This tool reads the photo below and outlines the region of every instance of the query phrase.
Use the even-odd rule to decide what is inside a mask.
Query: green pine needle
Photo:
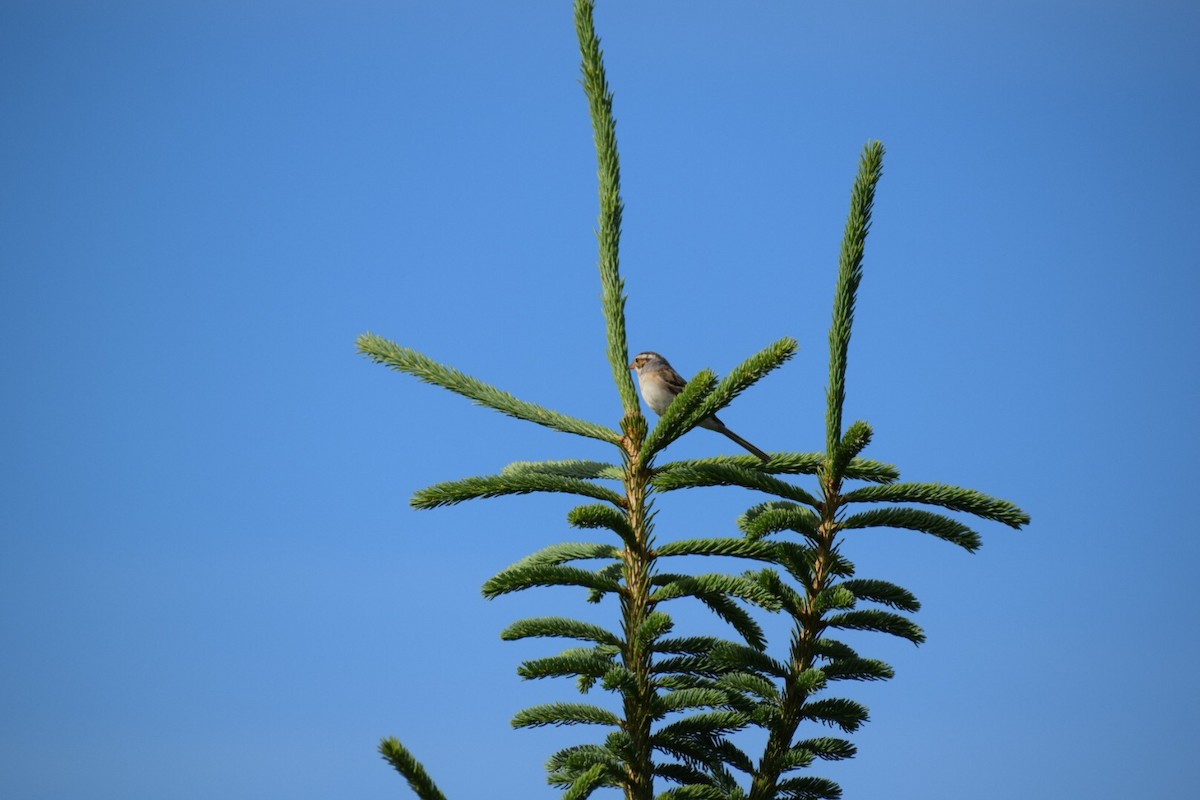
[[[867,482],[889,484],[899,479],[899,470],[893,465],[869,459],[853,458],[845,467],[843,471],[843,478],[862,480]]]
[[[779,574],[773,570],[765,569],[757,573],[757,581],[778,599],[781,605],[781,610],[797,621],[801,620],[809,611],[809,604],[801,593],[783,581]],[[784,560],[784,567],[802,587],[811,583],[810,565],[807,559],[798,559],[789,553]]]
[[[825,665],[821,668],[827,680],[843,680],[874,681],[889,680],[894,677],[894,671],[891,666],[881,661],[873,659],[852,658],[836,660]]]
[[[910,613],[916,613],[921,607],[920,603],[910,591],[890,582],[876,579],[853,579],[844,581],[836,587],[848,591],[858,600],[877,603]]]
[[[445,366],[413,350],[371,333],[365,333],[358,337],[358,351],[375,362],[414,376],[425,382],[442,387],[471,399],[478,404],[516,418],[525,420],[557,430],[617,444],[621,438],[618,432],[600,425],[582,420],[521,400],[510,394],[467,375],[453,368]]]
[[[659,719],[669,713],[700,708],[720,708],[729,704],[729,693],[713,689],[690,688],[659,695],[654,702],[655,717]]]
[[[736,521],[739,528],[751,539],[760,539],[766,536],[784,531],[790,531],[798,533],[813,541],[817,539],[820,522],[820,517],[812,511],[797,504],[785,501],[769,501],[751,508]]]
[[[810,667],[796,671],[789,679],[790,686],[799,696],[811,696],[823,690],[827,682],[824,672],[820,668]]]
[[[654,747],[686,762],[701,765],[715,775],[719,775],[726,765],[732,766],[744,772],[751,772],[754,768],[752,761],[726,738],[714,736],[709,737],[688,734],[678,731],[663,729],[654,734],[652,739]]]
[[[607,83],[601,45],[594,26],[594,0],[577,0],[575,4],[575,22],[582,59],[582,83],[588,100],[598,164],[600,214],[597,234],[599,245],[599,263],[608,346],[608,355],[626,416],[640,415],[640,407],[630,370],[626,328],[624,283],[619,270],[619,256],[623,206],[620,191],[620,170],[613,105],[613,95]]]
[[[552,703],[530,707],[519,712],[512,719],[512,727],[517,728],[541,727],[548,725],[563,725],[592,724],[619,727],[622,720],[612,712],[594,705],[579,703]]]
[[[501,639],[509,641],[531,638],[562,638],[593,642],[618,647],[623,646],[623,642],[619,637],[600,626],[578,620],[562,617],[539,617],[523,619],[509,625],[501,634]]]
[[[603,543],[583,542],[567,542],[547,546],[525,557],[509,568],[564,564],[572,561],[596,559],[616,559],[620,557],[620,551],[612,545]]]
[[[813,753],[802,748],[793,747],[782,755],[778,760],[775,765],[781,775],[793,770],[807,768],[815,761],[816,757]]]
[[[771,454],[771,461],[764,463],[754,455],[723,455],[700,459],[671,462],[656,468],[656,474],[667,473],[676,468],[703,467],[711,465],[728,465],[755,469],[768,474],[818,474],[827,457],[822,453],[805,453],[777,452]],[[845,468],[843,477],[877,483],[892,483],[898,479],[899,473],[896,466],[868,459],[853,458]]]
[[[446,800],[445,796],[430,777],[421,763],[395,738],[386,738],[380,741],[379,751],[384,759],[405,778],[409,785],[420,800]]]
[[[906,639],[918,645],[925,641],[925,636],[921,628],[910,620],[897,614],[879,609],[865,609],[845,612],[828,616],[825,620],[827,628],[881,632]]]
[[[834,737],[820,737],[796,742],[795,747],[809,751],[819,758],[826,760],[842,760],[852,758],[857,754],[856,746],[847,740]]]
[[[618,581],[595,572],[574,567],[537,565],[510,567],[487,581],[481,590],[485,598],[493,599],[504,594],[512,593],[538,587],[561,586],[579,586],[603,593],[620,593],[621,585]]]
[[[839,610],[853,608],[857,603],[858,597],[842,584],[828,586],[814,597],[811,604],[813,610],[821,612],[832,610]]]
[[[455,504],[470,500],[541,492],[574,494],[605,501],[621,507],[625,501],[622,495],[606,487],[584,480],[534,472],[517,473],[474,477],[436,484],[416,492],[409,503],[415,509],[426,510]]]
[[[775,563],[777,556],[777,548],[774,543],[734,538],[707,538],[676,541],[659,546],[656,552],[657,557],[684,556],[719,556],[743,558]]]
[[[793,357],[799,350],[798,342],[790,337],[786,337],[773,343],[735,367],[725,378],[721,380],[693,413],[693,425],[705,418],[716,414],[726,407],[740,394]]]
[[[864,512],[847,517],[840,524],[840,529],[857,529],[875,527],[884,527],[913,530],[929,534],[962,547],[969,552],[976,552],[982,545],[982,538],[977,532],[955,520],[940,514],[919,509],[907,508],[886,508]]]
[[[746,672],[723,675],[717,682],[718,686],[730,689],[744,695],[752,694],[765,701],[776,703],[781,699],[779,688],[771,681],[759,675]]]
[[[656,800],[733,800],[735,796],[722,789],[715,786],[707,785],[693,784],[685,786],[674,787],[657,795]]]
[[[724,643],[721,639],[711,636],[696,636],[662,638],[656,641],[652,648],[653,652],[659,653],[678,654],[703,655],[710,653],[716,648]]]
[[[852,424],[847,430],[835,450],[831,476],[839,479],[843,476],[848,465],[859,453],[867,447],[873,436],[873,430],[869,424],[864,421],[860,420]]]
[[[661,637],[670,632],[674,627],[673,619],[664,612],[656,610],[648,614],[636,632],[635,639],[641,647],[654,651]]]
[[[780,800],[839,800],[842,796],[842,790],[838,784],[828,779],[812,776],[803,776],[784,780],[779,782],[776,787]]]
[[[501,470],[501,475],[543,475],[592,480],[601,479],[621,481],[625,475],[623,469],[616,465],[600,462],[569,459],[567,460],[534,462],[524,461],[511,463]]]
[[[601,745],[591,744],[580,744],[561,749],[552,755],[546,762],[546,770],[551,773],[568,774],[572,776],[564,782],[569,785],[576,776],[596,765],[602,763],[615,765],[619,763],[619,756],[609,748]]]
[[[1010,502],[994,498],[977,491],[938,483],[898,483],[889,485],[863,487],[847,493],[842,499],[845,503],[875,502],[915,503],[940,506],[951,510],[964,512],[1003,523],[1017,529],[1031,522],[1029,515]]]
[[[851,336],[857,292],[862,278],[866,239],[870,228],[876,186],[881,176],[885,148],[881,142],[875,141],[865,145],[860,161],[859,170],[852,192],[850,210],[846,225],[839,263],[839,273],[835,294],[832,324],[830,330],[830,374],[827,392],[827,454],[833,459],[842,438],[842,423],[848,350]]]
[[[840,641],[825,637],[817,641],[813,649],[815,654],[819,657],[831,660],[846,659],[854,659],[859,657],[857,652],[848,645]]]
[[[556,753],[546,764],[549,784],[575,791],[583,791],[583,796],[587,796],[593,790],[602,786],[621,786],[621,758],[609,748],[597,745],[585,744],[567,748]],[[569,791],[564,797],[572,796]]]
[[[563,794],[562,800],[586,800],[595,790],[604,786],[616,785],[611,781],[610,772],[616,772],[607,764],[599,763],[594,765],[575,779],[568,791]]]
[[[788,666],[757,648],[728,643],[723,643],[712,651],[711,657],[727,672],[748,672],[771,676],[781,679],[787,679],[791,673]]]
[[[621,511],[608,505],[587,505],[574,508],[568,514],[567,520],[572,526],[583,529],[597,529],[604,528],[614,531],[627,546],[635,546],[636,538],[627,516]]]
[[[727,596],[719,594],[699,594],[695,596],[710,609],[714,614],[732,627],[752,647],[760,650],[765,649],[767,643],[763,630],[751,614]],[[778,600],[771,596],[770,603],[778,604]]]
[[[571,648],[557,655],[524,661],[517,670],[519,676],[525,679],[541,679],[545,678],[586,676],[596,679],[604,677],[614,666],[613,658],[616,653],[596,648]]]
[[[713,789],[711,777],[699,769],[685,764],[668,762],[655,764],[654,775],[684,786],[698,785]],[[668,795],[660,794],[656,800],[663,800]],[[725,800],[725,795],[721,795],[722,800]],[[674,798],[679,795],[670,795]]]
[[[675,398],[660,417],[656,425],[649,433],[643,443],[640,456],[643,463],[648,462],[650,458],[696,426],[702,417],[696,415],[696,411],[717,385],[716,375],[710,369],[704,369],[692,378]]]
[[[778,609],[778,601],[757,583],[741,577],[719,573],[712,573],[694,576],[688,575],[657,576],[656,581],[663,578],[662,586],[652,593],[651,598],[654,602],[661,602],[685,596],[698,597],[717,595],[734,597],[751,602],[763,608],[773,610]]]
[[[677,468],[716,465],[723,466],[727,465],[751,468],[770,474],[816,474],[823,462],[825,455],[816,453],[772,453],[770,462],[764,462],[755,455],[721,455],[700,459],[675,461],[656,467],[656,473],[665,473]]]
[[[674,465],[671,469],[659,471],[651,481],[658,491],[665,492],[681,489],[714,486],[738,486],[761,491],[818,508],[821,504],[815,497],[799,487],[754,469],[728,464],[708,463],[710,464]]]
[[[862,705],[852,700],[841,698],[828,698],[806,703],[801,713],[803,718],[836,727],[848,733],[852,733],[862,726],[869,718],[868,710]]]
[[[751,721],[749,717],[741,712],[724,710],[702,713],[677,720],[662,727],[658,733],[665,736],[686,736],[690,735],[717,736],[729,735],[747,727]]]

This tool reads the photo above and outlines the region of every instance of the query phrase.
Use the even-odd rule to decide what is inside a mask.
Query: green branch
[[[574,703],[552,703],[528,708],[517,713],[512,720],[513,728],[538,727],[550,725],[594,724],[620,727],[621,721],[618,716],[607,710],[590,704]]]
[[[731,403],[738,395],[776,369],[796,354],[799,349],[798,343],[790,337],[786,337],[773,343],[735,367],[713,390],[693,413],[691,422],[692,426],[705,418],[716,414]]]
[[[935,483],[898,483],[890,485],[862,487],[846,494],[841,498],[844,503],[877,502],[914,503],[940,506],[951,510],[964,512],[999,522],[1018,529],[1030,522],[1030,516],[1011,502],[991,497],[975,490]]]
[[[403,776],[420,800],[446,800],[445,796],[435,784],[420,762],[395,738],[386,738],[380,742],[379,751],[384,759]]]
[[[830,374],[827,392],[827,452],[830,458],[834,458],[842,439],[842,418],[845,395],[845,381],[848,351],[854,314],[857,291],[862,277],[866,238],[869,231],[876,186],[882,174],[882,163],[885,150],[881,142],[869,142],[863,150],[858,173],[852,192],[850,210],[845,229],[839,264],[839,273],[834,302],[833,319],[830,331]]]
[[[598,224],[599,258],[608,346],[608,355],[626,416],[640,414],[640,407],[632,377],[628,368],[629,359],[626,328],[624,283],[619,271],[619,253],[623,207],[620,191],[620,169],[616,136],[616,124],[613,113],[613,95],[607,83],[600,40],[594,29],[594,0],[575,0],[575,22],[582,58],[582,82],[589,104],[598,163],[600,215]]]
[[[830,615],[825,620],[826,626],[830,628],[884,633],[906,639],[916,644],[925,642],[925,636],[921,628],[907,618],[895,613],[876,609],[864,609]]]
[[[711,486],[739,486],[761,491],[818,508],[821,504],[815,497],[799,487],[753,469],[726,464],[711,463],[690,465],[672,465],[669,470],[660,470],[651,481],[658,491],[664,492],[687,488]]]
[[[826,455],[821,453],[778,452],[771,454],[771,461],[764,463],[754,455],[722,455],[699,459],[670,462],[656,468],[656,474],[662,474],[676,468],[686,468],[694,466],[727,465],[754,469],[760,472],[771,474],[818,474],[825,463]],[[845,466],[844,477],[875,483],[892,483],[900,477],[896,466],[869,459],[854,458]]]
[[[624,503],[623,496],[612,490],[586,480],[534,473],[474,477],[436,484],[416,492],[410,502],[413,508],[424,510],[460,503],[468,500],[539,492],[575,494],[606,501],[618,506]]]
[[[848,658],[834,661],[821,667],[822,672],[827,680],[883,681],[893,679],[895,675],[893,668],[884,662],[876,659]]]
[[[657,557],[663,557],[693,555],[722,556],[774,562],[778,556],[778,549],[774,542],[765,542],[742,538],[706,538],[702,539],[682,540],[667,543],[657,548]]]
[[[883,527],[913,530],[929,534],[962,547],[970,552],[975,552],[982,544],[982,538],[977,532],[957,521],[943,515],[919,509],[897,507],[872,510],[852,515],[844,519],[840,524],[840,529],[857,529],[873,527]]]
[[[782,780],[776,787],[780,798],[803,798],[803,800],[839,800],[842,796],[842,790],[838,784],[828,779],[814,776],[805,776]]]
[[[604,559],[611,560],[621,557],[619,549],[610,544],[586,542],[567,542],[547,546],[529,555],[512,565],[512,567],[559,565],[578,560]]]
[[[596,504],[576,507],[568,513],[568,521],[572,526],[583,529],[596,529],[605,528],[614,532],[620,537],[627,547],[638,547],[635,533],[627,515],[620,510],[611,506]]]
[[[751,539],[760,539],[765,536],[787,530],[798,533],[815,542],[819,539],[820,517],[812,511],[794,503],[783,501],[769,501],[748,509],[737,521],[739,528]]]
[[[562,677],[589,677],[597,680],[614,668],[615,647],[611,653],[598,648],[572,648],[554,656],[528,660],[522,663],[517,670],[519,676],[528,680]]]
[[[909,590],[886,581],[875,579],[852,579],[841,582],[837,588],[848,590],[856,600],[874,602],[912,613],[919,611],[920,604],[916,597]]]
[[[568,791],[564,793],[562,800],[586,800],[592,793],[596,789],[604,786],[615,785],[611,778],[611,774],[619,771],[607,763],[597,763],[576,777]]]
[[[658,422],[645,438],[641,450],[640,457],[643,463],[648,462],[650,458],[696,426],[703,417],[696,413],[717,384],[716,375],[710,370],[704,369],[690,380],[682,391],[671,403],[659,418]]]
[[[521,565],[508,568],[487,581],[482,588],[483,595],[490,600],[502,595],[537,587],[562,586],[576,586],[606,593],[610,592],[619,593],[622,587],[618,581],[597,572],[574,567],[538,565]]]
[[[852,700],[841,698],[828,698],[822,700],[806,703],[801,714],[803,718],[837,727],[848,733],[854,732],[870,718],[866,707]]]
[[[511,463],[501,470],[501,475],[527,475],[534,474],[593,480],[597,479],[622,480],[624,476],[624,470],[616,465],[599,462],[572,459],[570,460],[532,462],[524,461]]]
[[[538,637],[575,639],[613,646],[622,646],[622,640],[616,635],[597,625],[574,619],[561,617],[525,618],[509,625],[500,635],[504,641]]]
[[[511,416],[561,431],[613,443],[620,441],[620,435],[615,431],[600,425],[576,418],[521,400],[510,394],[450,367],[445,366],[413,350],[371,333],[364,333],[358,339],[358,351],[374,362],[414,376],[427,383],[439,386],[469,398],[481,405]]]

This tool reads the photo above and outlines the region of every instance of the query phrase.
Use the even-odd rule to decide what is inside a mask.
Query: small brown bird
[[[657,413],[661,415],[682,391],[687,383],[662,355],[654,352],[643,352],[635,357],[629,368],[636,371],[642,395],[648,405]],[[699,422],[699,426],[721,433],[765,462],[770,460],[770,456],[766,453],[728,429],[714,414]]]

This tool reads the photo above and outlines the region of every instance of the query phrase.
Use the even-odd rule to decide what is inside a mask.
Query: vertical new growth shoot
[[[647,429],[630,371],[625,321],[624,282],[619,273],[619,250],[623,205],[620,192],[620,173],[612,92],[608,86],[600,41],[594,26],[594,2],[581,0],[575,4],[575,24],[581,52],[582,84],[588,101],[598,165],[599,223],[597,234],[609,361],[623,406],[622,433],[626,523],[629,531],[621,554],[624,588],[620,595],[622,625],[620,641],[621,657],[629,685],[621,692],[627,742],[624,789],[629,800],[651,799],[653,772],[651,736],[652,710],[657,693],[651,682],[651,656],[644,630],[652,608],[650,595],[653,564],[649,460],[642,455]],[[580,794],[601,783],[606,770],[599,764],[593,764],[593,774],[579,785]]]
[[[852,575],[852,566],[838,555],[836,542],[843,481],[849,464],[869,442],[872,429],[864,422],[855,422],[843,437],[842,424],[848,354],[858,288],[862,278],[865,247],[877,185],[882,173],[884,146],[878,141],[865,147],[854,186],[841,251],[830,333],[829,383],[827,387],[826,450],[818,472],[821,499],[811,511],[796,508],[776,509],[781,516],[794,512],[804,513],[802,527],[809,540],[802,558],[794,565],[793,576],[800,579],[802,594],[773,578],[775,591],[784,598],[794,625],[779,712],[772,725],[758,775],[754,776],[750,797],[756,800],[774,799],[783,791],[804,792],[811,797],[838,797],[841,789],[827,779],[805,776],[781,780],[783,773],[809,764],[816,758],[838,758],[853,755],[853,746],[841,740],[819,739],[796,744],[794,740],[799,725],[806,717],[852,731],[866,719],[866,710],[849,700],[827,701],[821,709],[809,698],[823,687],[830,676],[813,668],[822,653],[822,637],[831,621],[825,618],[827,610],[853,601],[845,596],[842,603],[830,602],[835,581]],[[887,620],[892,633],[920,642],[924,636],[910,623]],[[873,673],[872,677],[889,677],[879,662],[861,662],[856,669]]]

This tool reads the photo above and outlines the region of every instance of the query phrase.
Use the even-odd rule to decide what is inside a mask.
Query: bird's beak
[[[627,368],[631,370],[636,369],[635,363],[631,363]]]

